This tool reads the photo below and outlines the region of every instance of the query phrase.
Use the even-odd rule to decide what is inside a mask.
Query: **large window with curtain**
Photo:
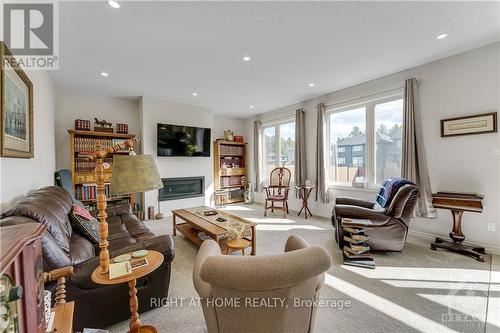
[[[292,174],[292,180],[294,179],[295,165],[295,122],[294,118],[284,119],[284,120],[269,122],[263,122],[262,131],[262,164],[263,168],[262,173],[262,179],[268,180],[271,172],[276,167],[284,165],[285,167],[289,168]]]
[[[337,105],[327,110],[327,132],[329,157],[328,162],[328,175],[330,185],[351,185],[354,180],[367,182],[371,187],[382,183],[385,179],[393,177],[401,177],[401,141],[403,110],[403,100],[401,92],[394,92],[374,97],[352,104]]]

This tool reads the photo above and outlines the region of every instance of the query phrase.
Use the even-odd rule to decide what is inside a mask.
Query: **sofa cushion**
[[[90,241],[78,234],[74,233],[71,238],[70,249],[70,253],[72,265],[77,265],[83,262],[91,259],[95,257],[94,247]]]
[[[48,186],[40,189],[24,197],[15,204],[3,214],[4,217],[15,216],[21,216],[28,217],[36,222],[44,224],[51,235],[59,247],[64,251],[69,254],[70,250],[70,239],[72,235],[72,229],[68,215],[72,207],[72,199],[68,192],[63,188],[55,186]]]
[[[72,208],[73,209],[70,214],[71,223],[76,230],[89,241],[94,244],[98,244],[100,240],[99,229],[99,222],[94,218],[87,212],[80,212],[80,210],[86,211],[85,209],[78,206]]]

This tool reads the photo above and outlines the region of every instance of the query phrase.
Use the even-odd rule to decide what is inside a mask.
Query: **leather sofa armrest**
[[[373,209],[375,205],[375,202],[368,201],[360,199],[348,197],[337,197],[336,200],[336,204],[339,205],[348,205],[362,207],[370,209]]]
[[[175,253],[174,243],[172,237],[169,235],[161,235],[156,237],[135,243],[136,244],[131,245],[110,253],[110,259],[121,254],[127,253],[142,249],[158,251],[164,255],[164,263],[170,263],[174,259]],[[93,288],[103,287],[94,283],[91,279],[91,275],[93,271],[100,263],[99,256],[98,256],[74,266],[74,273],[70,279],[73,285],[82,289],[95,289]]]
[[[337,216],[344,218],[367,219],[371,221],[374,226],[382,225],[388,222],[390,218],[390,216],[384,214],[384,212],[357,206],[336,204],[334,209]]]

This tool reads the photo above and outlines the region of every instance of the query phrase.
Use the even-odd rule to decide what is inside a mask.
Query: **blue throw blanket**
[[[402,186],[409,184],[416,185],[409,180],[402,178],[389,178],[383,182],[377,194],[376,200],[380,205],[381,207],[385,208],[392,200],[394,196]]]

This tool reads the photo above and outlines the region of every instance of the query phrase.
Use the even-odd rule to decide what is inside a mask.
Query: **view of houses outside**
[[[331,181],[338,182],[351,183],[357,177],[366,177],[366,122],[366,109],[364,107],[334,114],[330,115],[330,157],[329,176]],[[378,185],[388,178],[401,176],[401,137],[402,121],[403,99],[377,104],[374,108],[375,145],[374,154],[374,171],[375,181]]]

